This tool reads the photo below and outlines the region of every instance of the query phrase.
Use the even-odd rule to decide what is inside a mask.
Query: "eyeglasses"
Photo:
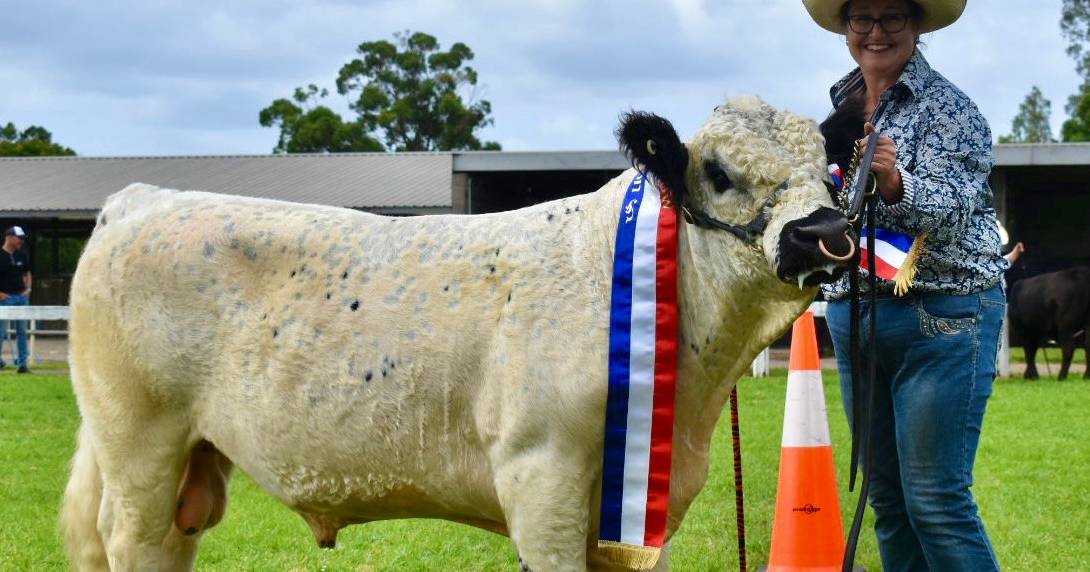
[[[868,15],[856,15],[848,17],[848,26],[855,34],[865,35],[870,33],[873,29],[876,23],[880,26],[883,31],[889,34],[893,34],[903,31],[907,24],[909,18],[908,14],[902,13],[893,13],[891,14],[885,14],[878,18]]]

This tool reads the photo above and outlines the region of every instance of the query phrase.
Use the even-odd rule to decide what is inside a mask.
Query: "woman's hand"
[[[888,204],[893,204],[899,202],[903,195],[903,182],[900,172],[897,167],[896,145],[890,137],[881,135],[876,147],[871,169],[877,180],[878,190],[884,201]],[[865,137],[857,142],[860,155],[863,153],[875,129],[871,122],[865,122]]]
[[[1009,253],[1005,255],[1010,264],[1014,264],[1021,256],[1024,252],[1024,246],[1022,242],[1018,242],[1012,249]]]

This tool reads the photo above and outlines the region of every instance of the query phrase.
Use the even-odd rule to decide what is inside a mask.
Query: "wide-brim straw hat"
[[[923,16],[920,25],[920,33],[928,33],[945,27],[956,21],[964,11],[967,0],[912,0],[922,8]],[[827,30],[839,34],[846,34],[846,28],[841,19],[841,9],[850,0],[803,0],[804,5],[816,23]]]

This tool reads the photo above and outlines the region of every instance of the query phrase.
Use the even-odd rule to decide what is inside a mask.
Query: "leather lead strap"
[[[740,433],[737,393],[737,384],[730,393],[732,438],[734,457],[734,476],[736,492],[736,514],[737,538],[739,558],[739,572],[746,572],[747,566],[745,532],[745,521]]]
[[[877,325],[877,276],[875,272],[874,225],[876,194],[872,192],[867,195],[862,206],[865,213],[868,245],[867,254],[868,273],[867,278],[869,304],[867,342],[868,349],[866,378],[862,384],[858,382],[856,363],[861,362],[861,356],[858,326],[860,321],[859,311],[858,270],[853,268],[854,280],[852,286],[852,328],[850,344],[853,348],[852,360],[853,394],[853,421],[852,470],[851,480],[853,485],[860,446],[856,436],[861,439],[862,457],[862,480],[856,509],[846,545],[842,572],[852,572],[868,496],[873,462],[873,420],[875,385],[877,361],[876,333]],[[861,412],[858,405],[865,398],[866,406]],[[860,425],[860,411],[864,420]],[[857,388],[864,390],[857,392]]]
[[[867,240],[867,277],[869,309],[867,340],[868,353],[866,378],[861,380],[859,374],[862,368],[861,327],[861,297],[858,265],[849,271],[850,300],[850,359],[852,374],[852,439],[849,490],[854,490],[857,469],[861,464],[862,476],[859,497],[846,543],[842,572],[852,572],[869,491],[872,458],[873,399],[877,359],[876,341],[877,307],[877,276],[875,272],[875,207],[877,199],[877,186],[870,172],[880,132],[874,131],[857,167],[849,209],[846,215],[859,232],[862,219],[866,218]]]

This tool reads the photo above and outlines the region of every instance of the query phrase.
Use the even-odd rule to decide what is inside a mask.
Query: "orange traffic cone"
[[[811,572],[838,572],[842,567],[845,544],[825,401],[813,314],[808,310],[795,321],[792,335],[779,478],[768,572],[806,571]]]

